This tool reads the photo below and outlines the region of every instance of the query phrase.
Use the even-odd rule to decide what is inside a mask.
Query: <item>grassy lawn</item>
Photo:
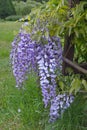
[[[42,104],[38,103],[40,99],[41,101],[41,96],[37,96],[39,95],[38,88],[36,88],[36,81],[34,77],[33,79],[33,76],[29,78],[28,82],[26,86],[26,90],[25,91],[21,90],[19,92],[19,90],[15,88],[15,80],[12,74],[12,73],[9,56],[10,55],[11,47],[11,43],[13,40],[15,36],[18,32],[20,27],[21,27],[21,23],[11,22],[1,22],[0,25],[0,130],[30,130],[32,129],[28,127],[33,123],[36,122],[39,117],[40,114],[39,114],[42,109],[40,106],[40,105],[44,106]],[[21,109],[21,112],[18,112],[18,109]],[[41,110],[40,111],[38,108],[40,107]],[[36,111],[38,109],[39,111],[40,112]],[[30,87],[27,86],[29,85]],[[27,123],[27,127],[26,125]]]
[[[11,43],[13,39],[15,34],[14,35],[14,31],[18,31],[19,27],[20,29],[21,24],[19,22],[18,24],[10,22],[1,22],[0,25],[0,130],[17,129],[15,128],[19,127],[19,123],[17,123],[15,122],[19,122],[19,118],[17,113],[15,109],[11,109],[18,103],[15,104],[16,100],[17,100],[16,95],[13,94],[17,94],[14,86],[15,86],[15,81],[13,77],[11,72],[9,56],[11,48]],[[13,102],[11,101],[14,100]],[[13,98],[14,97],[16,98]]]
[[[15,87],[15,80],[12,74],[12,73],[9,56],[10,55],[11,47],[11,43],[14,38],[18,32],[19,28],[21,27],[21,23],[11,22],[0,22],[0,130],[87,130],[87,102],[84,98],[84,96],[77,97],[75,101],[69,109],[64,113],[63,117],[53,124],[50,124],[47,122],[48,118],[48,111],[44,109],[43,105],[42,100],[41,92],[36,82],[36,78],[34,75],[30,76],[29,77],[28,81],[26,81],[25,89],[23,90],[19,90],[16,88]]]

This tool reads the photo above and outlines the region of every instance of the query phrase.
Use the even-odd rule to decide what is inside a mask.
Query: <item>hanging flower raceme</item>
[[[49,117],[50,115],[50,117],[49,121],[52,122],[54,122],[56,119],[61,117],[64,112],[71,104],[74,100],[74,96],[72,95],[62,94],[57,95],[54,99],[51,100],[50,114]]]
[[[29,71],[32,67],[33,68],[35,69],[36,64],[35,55],[35,44],[36,44],[35,42],[31,40],[30,35],[25,33],[19,33],[19,34],[12,43],[12,50],[10,56],[12,65],[13,73],[16,79],[16,83],[17,83],[16,87],[20,87],[24,84],[23,83],[27,77],[26,75]]]
[[[43,99],[45,106],[46,108],[48,104],[49,104],[50,100],[54,98],[56,95],[56,80],[55,80],[57,75],[56,75],[55,71],[57,70],[55,69],[61,69],[62,53],[62,48],[60,44],[59,38],[53,41],[51,41],[53,40],[49,38],[48,40],[48,44],[42,45],[44,44],[40,44],[37,48],[37,58],[36,56],[39,71],[40,83],[42,91]],[[60,59],[60,62],[58,62],[58,59]],[[57,52],[60,51],[60,53]]]
[[[46,41],[47,44],[43,44],[43,42],[39,43],[36,42],[32,40],[30,35],[28,33],[20,32],[13,42],[12,43],[12,49],[11,54],[10,56],[12,65],[13,73],[16,79],[16,83],[17,83],[16,87],[20,87],[24,85],[23,84],[27,77],[27,74],[31,72],[32,68],[38,74],[40,81],[40,86],[42,90],[43,101],[46,108],[49,105],[47,104],[51,104],[50,111],[50,122],[52,122],[56,120],[61,114],[65,109],[69,107],[71,102],[73,101],[72,96],[69,96],[65,94],[64,95],[62,94],[57,96],[56,93],[56,86],[57,86],[56,82],[56,78],[58,74],[58,72],[60,72],[62,68],[61,64],[62,62],[62,48],[60,43],[60,39],[57,37],[48,38],[44,37]]]

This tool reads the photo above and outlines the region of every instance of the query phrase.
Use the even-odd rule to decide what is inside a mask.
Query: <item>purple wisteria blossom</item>
[[[49,122],[50,120],[50,122],[54,122],[56,119],[61,117],[61,116],[68,107],[70,106],[74,99],[74,96],[72,95],[62,94],[57,95],[54,99],[51,100],[50,114],[49,116],[50,116]]]
[[[35,55],[34,57],[35,53],[35,44],[36,44],[35,42],[31,40],[30,35],[25,33],[19,33],[19,34],[12,43],[12,50],[10,56],[12,65],[13,73],[16,79],[16,83],[17,83],[16,87],[20,87],[24,84],[23,83],[27,77],[26,75],[31,69],[31,68],[35,69],[36,64]]]
[[[56,91],[57,84],[56,83],[56,78],[58,74],[57,72],[60,72],[62,69],[62,49],[61,45],[60,40],[58,37],[54,37],[50,38],[50,37],[47,38],[44,36],[46,43],[47,44],[43,44],[43,42],[39,43],[35,42],[37,41],[32,40],[30,34],[21,31],[12,43],[12,50],[10,56],[11,61],[12,65],[13,73],[15,77],[16,81],[16,87],[20,88],[21,87],[22,87],[24,82],[27,78],[28,73],[30,73],[32,69],[36,72],[39,77],[40,81],[40,85],[42,92],[43,100],[45,107],[47,107],[49,103],[51,105],[50,110],[50,122],[54,122],[57,118],[59,118],[64,111],[64,110],[68,108],[73,101],[73,99],[74,99],[72,95],[62,94],[61,94],[57,96]]]
[[[57,76],[55,72],[57,68],[58,69],[61,69],[62,53],[62,48],[60,44],[59,39],[52,41],[49,37],[48,42],[49,43],[44,45],[42,44],[38,45],[37,50],[37,58],[36,56],[38,68],[39,71],[40,83],[42,90],[43,100],[46,108],[48,104],[49,104],[50,100],[54,98],[56,95],[56,79],[55,81],[56,76]],[[58,63],[58,59],[60,59],[59,61]],[[60,51],[60,53],[57,52]]]

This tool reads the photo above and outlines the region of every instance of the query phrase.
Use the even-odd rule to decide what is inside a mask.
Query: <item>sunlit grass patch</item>
[[[18,22],[0,22],[0,42],[3,41],[10,42],[14,39],[14,35],[15,37],[19,31],[20,26],[21,28],[22,23]]]

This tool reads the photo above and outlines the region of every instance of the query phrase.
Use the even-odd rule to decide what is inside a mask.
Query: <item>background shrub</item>
[[[20,1],[20,2],[15,1],[13,2],[16,12],[17,15],[22,15],[22,16],[26,15],[30,13],[32,8],[38,7],[38,6],[42,4],[40,3],[35,1],[27,0],[27,2]]]
[[[5,18],[10,15],[16,14],[14,7],[11,0],[0,0],[0,18],[4,19]]]
[[[15,21],[21,19],[23,17],[20,15],[13,15],[6,17],[5,20],[8,21]]]

